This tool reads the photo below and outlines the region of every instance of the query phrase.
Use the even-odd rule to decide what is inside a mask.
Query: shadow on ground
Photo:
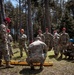
[[[15,57],[14,56],[14,60],[21,58],[20,59],[22,58],[19,56]]]
[[[18,73],[25,75],[26,75],[30,74],[28,75],[33,74],[37,74],[43,71],[39,69],[32,70],[29,68],[25,68],[23,69]]]
[[[56,57],[54,55],[51,55],[47,56],[51,59]]]

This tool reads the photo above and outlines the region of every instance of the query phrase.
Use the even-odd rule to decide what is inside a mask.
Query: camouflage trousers
[[[10,61],[10,57],[9,50],[7,50],[3,47],[2,49],[0,46],[0,60],[1,60],[3,56],[5,61]]]
[[[60,47],[60,54],[63,54],[66,49],[67,51],[67,45],[66,44],[62,44]]]
[[[59,46],[58,45],[53,47],[54,53],[55,55],[59,55]]]
[[[20,53],[21,58],[23,55],[23,49],[26,53],[27,56],[28,54],[27,53],[27,49],[26,45],[19,45]]]
[[[29,65],[33,64],[34,63],[39,63],[43,64],[45,60],[45,58],[41,58],[35,57],[37,58],[32,58],[28,57],[26,60]]]
[[[8,46],[10,55],[11,57],[13,54],[12,47],[10,43]]]
[[[48,50],[49,52],[52,48],[52,42],[48,41],[45,41],[46,44],[48,48]]]

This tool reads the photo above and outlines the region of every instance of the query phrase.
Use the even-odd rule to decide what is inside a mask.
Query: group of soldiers
[[[13,41],[12,36],[10,34],[10,29],[8,29],[8,21],[6,19],[3,24],[0,25],[0,66],[4,66],[2,64],[2,60],[3,56],[6,63],[6,68],[13,68],[12,64],[11,66],[10,64],[11,63],[9,63],[11,58],[13,54],[11,46],[11,42]]]
[[[53,48],[55,56],[56,58],[58,56],[59,52],[59,44],[61,48],[62,47],[63,48],[63,45],[62,45],[64,41],[66,45],[67,43],[68,45],[69,39],[69,35],[64,31],[66,31],[63,27],[63,32],[60,36],[57,32],[57,30],[54,31],[53,34],[49,33],[48,28],[46,28],[46,32],[42,34],[42,32],[43,31],[39,30],[39,34],[37,36],[41,37],[43,42],[45,42],[48,48],[48,52],[49,51]],[[63,49],[61,50],[60,49],[61,55],[62,58],[62,53]],[[66,37],[65,38],[65,36],[66,36]],[[64,44],[64,46],[65,46],[65,45]]]
[[[47,29],[46,27],[46,32],[44,33],[41,32],[43,31],[39,29],[38,32],[38,34],[35,41],[28,46],[28,49],[26,49],[26,42],[27,36],[25,35],[20,36],[23,37],[24,37],[24,41],[22,40],[23,41],[20,40],[21,43],[19,43],[20,46],[18,47],[22,46],[23,47],[19,49],[21,50],[19,51],[23,51],[21,49],[24,48],[26,52],[27,56],[27,59],[26,60],[31,67],[31,69],[34,69],[34,67],[33,63],[38,62],[42,63],[40,65],[40,69],[43,68],[43,64],[45,60],[47,55],[47,51],[50,51],[52,48],[54,51],[55,58],[56,56],[57,58],[60,52],[60,58],[62,58],[64,53],[65,56],[67,53],[67,49],[69,45],[70,47],[70,43],[72,43],[70,40],[69,35],[70,34],[66,33],[66,28],[64,28],[62,29],[62,33],[60,34],[57,33],[57,30],[55,30],[53,34],[49,33],[48,27]],[[26,41],[25,42],[25,43],[22,42]],[[22,45],[23,43],[24,45],[25,46]]]
[[[57,30],[55,30],[53,34],[49,33],[49,29],[47,28],[46,27],[46,32],[44,33],[41,32],[43,31],[39,29],[38,32],[38,34],[34,41],[35,42],[33,42],[27,46],[27,36],[24,31],[24,29],[20,29],[20,35],[18,36],[19,42],[20,55],[22,58],[23,54],[23,48],[24,50],[25,51],[27,56],[26,60],[27,62],[31,67],[31,69],[34,69],[34,67],[33,63],[40,62],[40,69],[44,68],[43,67],[43,64],[45,60],[47,55],[47,51],[50,51],[52,48],[54,51],[55,56],[56,58],[59,54],[60,52],[60,58],[64,57],[62,56],[64,55],[62,54],[67,55],[68,51],[67,53],[67,48],[70,49],[73,47],[74,47],[73,44],[73,42],[68,40],[71,38],[69,38],[69,34],[67,33],[66,32],[66,28],[64,28],[62,29],[62,33],[60,34],[57,33]],[[1,24],[0,27],[0,67],[2,64],[2,58],[3,56],[6,63],[6,67],[8,68],[12,68],[14,66],[11,66],[9,62],[10,62],[10,59],[13,54],[11,46],[11,42],[13,41],[12,36],[10,34],[10,30],[8,29],[8,25],[6,22],[5,24]],[[73,53],[72,55],[74,55]]]

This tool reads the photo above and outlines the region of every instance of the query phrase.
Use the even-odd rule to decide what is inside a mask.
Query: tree
[[[4,21],[5,15],[4,3],[4,0],[0,0],[0,15],[1,23]]]
[[[31,17],[31,0],[27,0],[28,4],[28,21],[29,33],[29,39],[30,43],[33,42],[33,27]]]
[[[74,18],[74,0],[71,0],[66,3],[66,7],[70,14],[71,13],[73,16],[73,20]]]
[[[62,18],[60,27],[60,31],[62,31],[62,28],[65,27],[66,27],[66,32],[69,33],[70,37],[70,38],[74,38],[74,21],[72,17],[70,16],[68,11],[66,11],[64,16]]]

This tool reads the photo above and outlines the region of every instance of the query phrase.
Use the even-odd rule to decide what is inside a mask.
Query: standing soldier
[[[26,60],[31,67],[32,71],[34,68],[33,62],[34,63],[40,63],[40,69],[44,68],[43,67],[43,64],[46,58],[47,52],[47,46],[43,41],[42,43],[41,37],[37,37],[35,41],[29,45],[28,54],[29,54]]]
[[[10,33],[10,29],[7,29],[8,37],[8,44],[10,56],[11,59],[13,54],[12,48],[11,41],[12,43],[13,39]]]
[[[48,32],[48,28],[46,28],[46,32],[44,33],[45,39],[45,43],[47,44],[49,52],[52,48],[53,46],[53,35],[52,34]]]
[[[67,32],[66,34],[66,28],[64,28],[62,29],[62,33],[59,38],[60,51],[61,55],[60,58],[62,58],[64,50],[66,50],[69,43],[69,36]]]
[[[9,62],[10,62],[10,56],[8,46],[8,41],[7,40],[8,36],[6,30],[6,26],[3,24],[1,24],[0,27],[0,67],[2,63],[2,59],[1,61],[2,57],[3,56],[6,63],[6,68],[13,68],[13,66],[11,66]]]
[[[59,34],[56,32],[55,31],[53,40],[54,44],[53,48],[54,52],[56,58],[57,57],[59,53],[59,45],[58,47],[59,43],[58,40],[59,42]]]
[[[25,51],[27,54],[27,50],[26,47],[27,47],[26,43],[27,39],[27,35],[25,34],[24,33],[24,29],[21,29],[20,32],[20,36],[18,37],[19,39],[19,43],[20,55],[22,58],[23,54],[23,47]]]
[[[41,38],[44,43],[45,39],[45,36],[43,35],[41,30],[39,28],[37,37],[41,37]]]

